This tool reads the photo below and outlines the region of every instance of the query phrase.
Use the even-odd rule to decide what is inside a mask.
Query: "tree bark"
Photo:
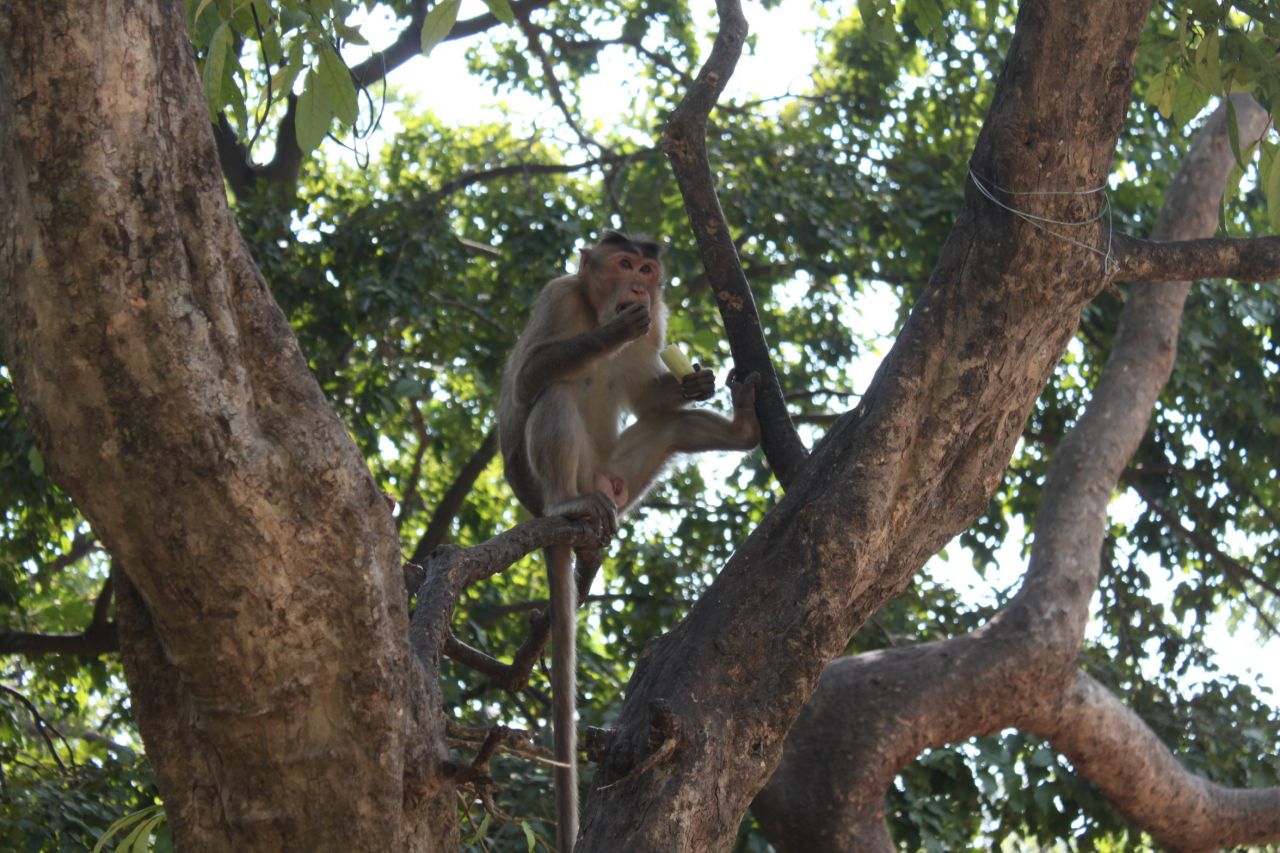
[[[1045,484],[1027,576],[1015,599],[983,628],[952,640],[861,655],[831,663],[786,744],[783,762],[752,808],[769,838],[783,851],[894,850],[885,822],[884,795],[897,773],[924,750],[1016,726],[1048,739],[1131,820],[1173,849],[1200,850],[1280,839],[1280,789],[1233,792],[1187,774],[1137,717],[1077,667],[1090,601],[1097,584],[1110,495],[1146,430],[1154,404],[1172,369],[1187,281],[1132,285],[1120,321],[1114,349],[1083,416],[1056,449]],[[1183,240],[1215,233],[1219,202],[1233,162],[1223,107],[1203,128],[1170,187],[1154,233],[1158,240]],[[1266,127],[1267,116],[1251,99],[1236,97],[1241,141],[1255,140]]]
[[[410,654],[398,539],[386,506],[353,443],[327,404],[229,216],[208,117],[178,2],[65,0],[0,6],[0,165],[0,345],[33,434],[53,476],[75,501],[121,568],[121,639],[133,701],[179,848],[189,850],[445,849],[454,845],[456,823],[439,707],[428,708],[422,673]]]

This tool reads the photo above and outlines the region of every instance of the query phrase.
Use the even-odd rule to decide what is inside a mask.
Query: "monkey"
[[[595,245],[581,252],[576,273],[553,279],[544,286],[504,369],[498,405],[499,439],[505,476],[519,501],[535,516],[560,516],[594,522],[604,539],[616,534],[619,516],[636,505],[675,454],[717,450],[749,451],[760,443],[760,428],[754,408],[758,374],[742,378],[732,371],[728,381],[733,407],[732,418],[686,406],[714,396],[715,374],[700,366],[679,380],[659,360],[669,313],[662,295],[666,283],[661,244],[651,239],[605,229]],[[577,594],[567,546],[546,549],[552,613],[552,681],[554,741],[558,851],[571,853],[578,829],[575,712],[576,708],[575,641]],[[598,566],[598,553],[576,553],[580,574],[591,559]],[[634,415],[634,422],[622,429],[624,412]]]

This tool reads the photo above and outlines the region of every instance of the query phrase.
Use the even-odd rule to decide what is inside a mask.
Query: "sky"
[[[394,71],[388,81],[398,88],[417,93],[418,104],[451,122],[467,123],[501,116],[518,128],[551,127],[560,123],[555,107],[522,94],[495,94],[491,87],[466,71],[465,52],[477,43],[476,38],[443,43],[428,57],[417,57]],[[767,12],[754,3],[743,3],[751,32],[756,34],[754,50],[742,56],[723,97],[768,98],[805,90],[816,53],[814,33],[823,23],[806,0],[787,0],[778,8]],[[1009,536],[1010,545],[998,552],[999,566],[982,577],[973,569],[969,554],[953,542],[946,550],[950,559],[936,558],[930,572],[975,602],[990,603],[1018,584],[1026,564],[1015,536]],[[1255,631],[1246,627],[1232,634],[1222,618],[1209,628],[1210,642],[1219,652],[1218,665],[1251,683],[1255,672],[1264,685],[1280,693],[1280,642],[1273,639],[1264,646]],[[611,103],[626,86],[626,65],[620,60],[576,93],[587,116],[607,120]],[[888,291],[869,308],[862,304],[849,318],[874,333],[892,329],[898,304]],[[863,391],[891,342],[887,339],[879,352],[870,352],[851,366],[848,380],[853,391]],[[375,48],[390,41],[398,30],[391,21],[372,21],[363,30]],[[1158,599],[1168,597],[1177,580],[1157,566],[1147,566]],[[710,0],[693,0],[700,21],[710,28],[715,24],[714,5]],[[1125,518],[1137,511],[1137,501],[1122,494],[1113,501],[1113,513]],[[463,0],[460,20],[484,13],[485,7],[480,0]],[[704,463],[727,473],[735,465],[731,455]],[[384,122],[393,130],[394,116]],[[1192,672],[1189,680],[1194,683],[1198,673]]]

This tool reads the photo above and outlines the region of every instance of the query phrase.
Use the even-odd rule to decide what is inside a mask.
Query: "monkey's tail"
[[[557,820],[557,848],[560,853],[572,853],[578,831],[578,801],[576,747],[576,624],[577,594],[570,547],[556,546],[547,550],[553,633],[552,640],[552,667],[554,756],[556,761],[566,766],[555,768],[555,781]]]

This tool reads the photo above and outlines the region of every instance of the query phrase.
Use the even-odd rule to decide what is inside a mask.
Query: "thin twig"
[[[54,727],[45,720],[34,704],[18,691],[0,683],[0,691],[17,699],[26,709],[32,718],[37,732],[45,743],[51,755],[60,768],[64,772],[68,770],[67,766],[58,755],[54,744],[47,732],[52,731],[62,742],[68,753],[68,759],[74,767],[74,755],[70,746],[65,737]]]

